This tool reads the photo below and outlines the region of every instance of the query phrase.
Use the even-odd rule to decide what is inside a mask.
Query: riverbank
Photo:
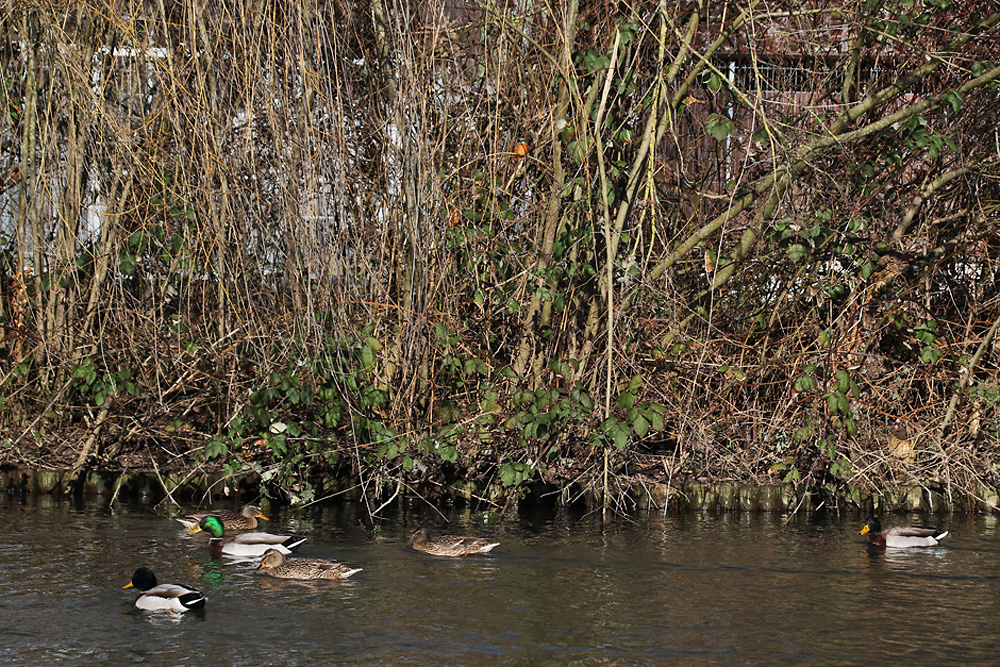
[[[826,508],[857,509],[873,512],[998,512],[1000,497],[996,489],[983,487],[976,498],[958,497],[917,485],[896,485],[887,487],[856,504],[833,484],[805,491],[790,483],[756,485],[725,481],[687,480],[673,484],[643,483],[617,489],[610,506],[617,512],[658,510],[676,512],[698,511],[712,513],[743,512],[808,513]],[[216,503],[225,498],[251,499],[259,496],[259,482],[254,475],[232,475],[221,472],[189,471],[185,473],[145,470],[126,472],[111,471],[35,470],[12,466],[0,467],[0,493],[72,495],[109,501],[139,501],[145,503]],[[446,486],[437,484],[404,488],[387,480],[379,486],[352,477],[331,477],[313,481],[320,493],[314,502],[369,499],[384,507],[404,498],[414,497],[442,504],[462,503],[479,504],[505,511],[522,503],[528,505],[580,506],[586,509],[599,509],[604,499],[600,493],[577,484],[561,488],[545,483],[530,484],[521,498],[511,502],[499,494],[500,489],[463,482]]]

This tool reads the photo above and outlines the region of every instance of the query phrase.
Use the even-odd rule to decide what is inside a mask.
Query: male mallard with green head
[[[256,571],[262,571],[267,575],[277,578],[303,580],[325,579],[330,580],[346,580],[354,574],[361,571],[361,568],[354,568],[342,563],[313,558],[303,558],[285,559],[284,554],[275,549],[269,549],[264,555]]]
[[[876,546],[894,548],[927,547],[935,546],[948,535],[948,531],[940,531],[926,528],[897,526],[884,530],[878,518],[872,516],[866,522],[860,532],[861,535],[865,535],[868,542]]]
[[[197,590],[178,584],[158,584],[154,573],[146,567],[142,567],[136,570],[130,582],[123,587],[124,589],[133,588],[140,591],[134,602],[136,608],[149,611],[168,611],[172,613],[177,613],[200,609],[205,606],[206,598]]]
[[[203,517],[197,526],[187,533],[191,534],[203,530],[211,535],[209,542],[209,549],[215,552],[236,556],[251,557],[260,557],[269,549],[275,549],[283,553],[287,554],[304,542],[306,538],[257,532],[239,534],[226,537],[223,522],[219,518],[212,516]]]
[[[500,544],[496,542],[490,542],[484,538],[447,535],[432,537],[426,528],[421,528],[414,533],[411,540],[412,547],[416,550],[439,556],[462,556],[488,552]]]
[[[225,509],[215,510],[210,512],[190,514],[183,517],[175,518],[189,530],[197,526],[202,519],[208,516],[214,516],[221,520],[225,530],[255,530],[258,525],[257,519],[268,520],[259,506],[248,504],[243,507],[239,513]]]

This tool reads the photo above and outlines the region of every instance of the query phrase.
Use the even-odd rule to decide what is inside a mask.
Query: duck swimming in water
[[[208,516],[215,516],[221,520],[225,530],[253,530],[257,528],[259,519],[268,520],[259,506],[248,504],[243,507],[239,513],[224,509],[216,510],[209,512],[191,514],[175,519],[190,530],[197,526],[202,519]]]
[[[264,555],[256,571],[262,571],[267,575],[277,578],[303,580],[325,579],[330,580],[346,580],[354,574],[361,571],[361,568],[353,568],[345,564],[321,559],[309,558],[301,558],[285,559],[284,554],[274,549],[269,549]]]
[[[180,584],[158,584],[154,573],[146,567],[142,567],[136,570],[130,582],[123,586],[124,589],[133,588],[140,591],[134,602],[136,608],[149,611],[168,611],[172,613],[178,613],[201,609],[205,606],[206,599],[199,591]]]
[[[500,544],[497,542],[491,542],[484,538],[447,535],[432,537],[426,528],[421,528],[415,532],[411,539],[411,545],[416,550],[434,555],[455,557],[488,552]]]
[[[209,549],[215,552],[234,556],[251,557],[261,557],[268,549],[275,549],[284,554],[288,554],[304,542],[306,538],[257,532],[245,533],[225,537],[225,531],[222,521],[217,517],[211,515],[202,518],[197,526],[187,533],[192,534],[202,530],[210,534]]]
[[[941,540],[948,536],[948,531],[940,531],[926,528],[897,526],[884,530],[878,518],[872,516],[866,522],[860,532],[861,535],[865,535],[868,542],[876,546],[894,548],[925,547],[937,546]]]

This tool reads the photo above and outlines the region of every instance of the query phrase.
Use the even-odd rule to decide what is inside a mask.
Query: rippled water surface
[[[801,517],[784,524],[784,517],[767,515],[644,515],[634,520],[557,512],[507,517],[501,524],[480,512],[459,509],[447,513],[447,531],[493,537],[502,545],[489,555],[459,559],[436,558],[411,551],[406,539],[419,524],[445,525],[439,515],[415,505],[372,527],[359,504],[340,504],[296,510],[272,508],[266,530],[309,537],[299,555],[338,559],[365,569],[347,582],[290,583],[253,574],[253,565],[210,556],[203,539],[187,536],[166,507],[116,506],[38,496],[25,499],[0,495],[0,662],[7,664],[67,665],[132,664],[169,665],[843,665],[994,665],[1000,640],[1000,540],[996,518],[937,515],[888,517],[892,523],[914,521],[953,530],[943,547],[902,552],[870,550],[857,534],[862,516]],[[120,589],[141,564],[152,568],[161,582],[180,582],[199,588],[209,599],[205,611],[175,616],[134,611],[132,592]]]

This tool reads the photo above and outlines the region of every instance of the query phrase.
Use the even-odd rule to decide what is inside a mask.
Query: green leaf
[[[628,443],[629,434],[624,427],[619,426],[616,430],[613,437],[614,446],[619,450],[624,450]]]
[[[444,324],[439,322],[435,327],[435,337],[438,345],[443,346],[447,345],[449,337],[448,331]]]
[[[513,465],[508,462],[500,466],[499,473],[501,481],[504,486],[514,486],[519,480],[519,473],[514,469]]]
[[[791,262],[799,262],[808,255],[808,249],[803,244],[794,244],[786,249],[786,255]]]
[[[664,430],[664,424],[662,415],[658,412],[653,411],[650,417],[651,425],[652,429],[656,432],[660,432]]]
[[[815,390],[817,384],[815,379],[809,376],[801,376],[794,381],[794,390],[797,392],[806,392]]]
[[[632,426],[634,431],[640,438],[645,436],[648,433],[650,425],[648,421],[643,415],[639,415],[633,422]]]
[[[227,452],[227,446],[225,441],[219,436],[211,436],[206,442],[204,448],[204,456],[208,459],[225,456]]]
[[[279,457],[283,457],[287,451],[286,438],[285,434],[276,435],[268,434],[266,437],[267,444],[275,456]]]
[[[916,327],[915,328],[915,338],[920,341],[928,345],[933,343],[936,338],[936,320],[929,320],[925,323]]]
[[[119,266],[122,273],[127,276],[131,276],[133,274],[136,264],[136,258],[134,254],[130,252],[123,252],[119,257]]]
[[[706,125],[706,130],[717,142],[722,142],[735,131],[735,125],[731,119],[723,115],[717,114],[712,114],[707,118]]]
[[[364,345],[360,351],[360,358],[362,366],[365,371],[370,371],[374,365],[375,359],[375,354],[370,346]]]
[[[812,437],[813,431],[813,424],[808,424],[795,431],[793,435],[793,439],[797,442],[803,442]]]
[[[932,365],[936,364],[939,359],[943,356],[943,352],[933,347],[928,346],[921,349],[920,355],[921,361],[927,364]]]

